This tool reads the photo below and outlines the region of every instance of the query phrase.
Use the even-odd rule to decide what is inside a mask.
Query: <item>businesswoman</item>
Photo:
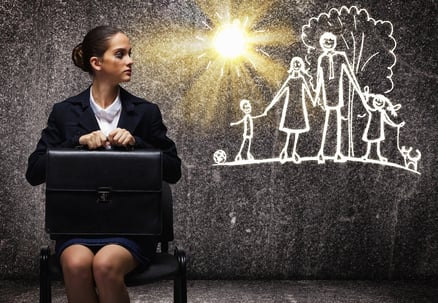
[[[131,94],[118,85],[131,80],[133,61],[131,57],[131,45],[127,36],[119,29],[108,26],[99,26],[88,32],[81,43],[73,49],[72,57],[75,65],[91,75],[92,83],[88,89],[79,94],[54,105],[36,148],[29,158],[26,178],[31,185],[38,185],[45,181],[46,152],[48,148],[59,147],[73,148],[79,146],[92,150],[103,148],[151,148],[160,149],[163,153],[163,179],[171,184],[177,182],[181,175],[181,162],[178,156],[174,142],[166,136],[167,129],[163,123],[159,108],[154,104]],[[57,239],[55,249],[62,267],[67,295],[69,303],[101,302],[129,302],[129,296],[124,281],[125,275],[137,268],[146,268],[155,253],[157,242],[152,238],[69,238]]]

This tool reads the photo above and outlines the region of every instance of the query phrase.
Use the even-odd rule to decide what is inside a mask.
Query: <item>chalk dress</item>
[[[299,133],[306,132],[310,129],[309,124],[307,110],[305,100],[305,90],[306,84],[304,79],[301,75],[297,77],[290,76],[283,85],[277,96],[280,97],[283,95],[284,100],[279,129],[282,131],[289,133]]]

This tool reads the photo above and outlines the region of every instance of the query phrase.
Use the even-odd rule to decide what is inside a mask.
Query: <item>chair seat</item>
[[[125,283],[129,286],[134,286],[157,281],[167,277],[171,277],[178,273],[179,269],[178,261],[176,257],[168,253],[157,253],[150,266],[143,271],[134,271],[126,276]],[[62,273],[61,268],[57,259],[55,255],[52,255],[49,260],[49,264],[50,276],[52,280],[62,280]]]
[[[157,253],[157,254],[153,261],[147,269],[143,271],[139,272],[135,271],[127,275],[125,281],[128,286],[132,286],[139,285],[146,283],[153,282],[160,280],[164,278],[173,276],[179,272],[179,264],[176,257],[168,253]]]

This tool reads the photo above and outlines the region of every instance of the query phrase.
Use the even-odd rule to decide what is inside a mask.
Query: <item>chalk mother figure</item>
[[[275,104],[281,100],[283,100],[283,106],[279,128],[279,130],[285,132],[287,136],[286,139],[285,144],[280,154],[280,159],[281,163],[284,163],[291,158],[294,163],[300,163],[301,159],[297,151],[297,143],[299,138],[299,134],[306,132],[310,129],[306,104],[306,94],[314,106],[315,106],[311,91],[307,82],[304,61],[299,57],[293,57],[290,64],[289,75],[271,102],[266,108],[263,115],[267,115],[267,113]],[[288,154],[290,137],[294,133],[294,142],[290,158]]]

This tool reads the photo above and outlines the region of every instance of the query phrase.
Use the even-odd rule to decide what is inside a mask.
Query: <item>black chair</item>
[[[162,199],[163,227],[163,231],[159,239],[160,249],[150,266],[144,272],[134,272],[126,276],[125,281],[127,286],[134,286],[141,285],[167,279],[173,279],[174,283],[174,303],[187,303],[187,297],[186,260],[185,251],[175,248],[173,255],[168,252],[168,243],[174,239],[173,226],[173,211],[172,196],[170,187],[167,183],[163,182]],[[60,265],[55,256],[51,254],[49,246],[45,246],[41,248],[40,261],[40,303],[51,303],[51,280],[62,280],[62,273]]]

